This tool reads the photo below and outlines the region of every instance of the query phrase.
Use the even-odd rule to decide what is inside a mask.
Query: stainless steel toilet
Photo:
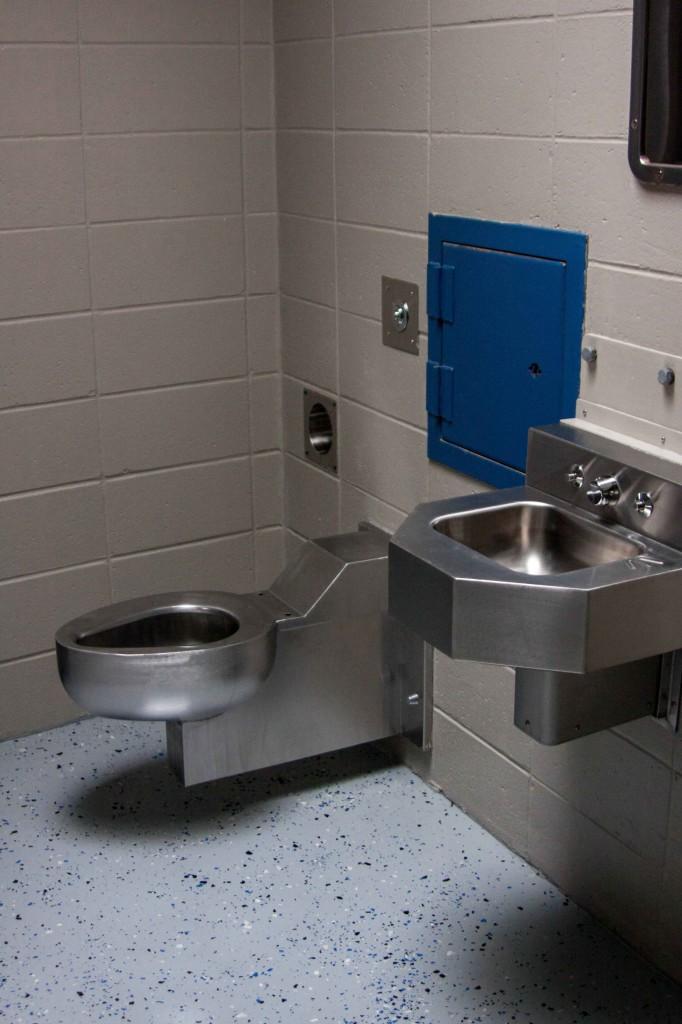
[[[259,595],[239,595],[209,591],[154,594],[96,609],[61,626],[56,635],[59,670],[64,687],[75,702],[92,713],[116,718],[189,721],[213,717],[252,697],[269,674],[275,658],[277,633],[273,610]]]
[[[169,761],[185,785],[198,784],[400,734],[425,747],[430,742],[431,696],[428,655],[417,635],[398,627],[387,613],[388,534],[364,523],[358,531],[307,541],[268,589],[247,595],[190,591],[156,594],[98,609],[66,623],[56,634],[59,673],[68,695],[86,711],[106,717],[165,721]]]

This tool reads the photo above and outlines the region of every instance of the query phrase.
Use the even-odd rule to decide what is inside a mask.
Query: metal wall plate
[[[382,276],[382,324],[384,345],[416,355],[419,355],[419,293],[417,284],[393,278]]]
[[[303,447],[306,459],[336,475],[338,467],[337,402],[327,396],[307,388],[303,392]]]

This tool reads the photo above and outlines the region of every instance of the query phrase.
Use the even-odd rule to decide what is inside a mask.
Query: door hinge
[[[454,322],[454,268],[431,260],[427,267],[427,315],[431,318],[450,323]]]
[[[454,372],[452,367],[428,361],[427,366],[427,412],[448,421],[452,420],[453,400],[453,388]]]

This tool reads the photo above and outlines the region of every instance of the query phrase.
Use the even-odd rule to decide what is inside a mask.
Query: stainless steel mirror
[[[674,185],[682,185],[682,3],[678,0],[634,0],[634,6],[629,155],[631,169],[638,178],[648,183]]]

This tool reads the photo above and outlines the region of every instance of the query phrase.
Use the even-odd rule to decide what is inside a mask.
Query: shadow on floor
[[[339,784],[359,776],[383,769],[395,762],[389,755],[373,746],[363,746],[310,758],[290,764],[187,788],[183,787],[165,760],[144,761],[119,773],[109,775],[106,780],[83,790],[69,806],[71,825],[85,833],[127,838],[143,835],[174,836],[214,825],[222,818],[247,815],[265,802],[299,793],[324,784]]]
[[[640,956],[637,952],[538,876],[538,884],[530,898],[513,895],[501,905],[491,899],[484,917],[472,914],[465,929],[461,930],[461,914],[453,923],[454,934],[460,933],[460,954],[448,962],[447,976],[455,988],[462,986],[462,957],[466,965],[464,985],[480,988],[481,1000],[492,1018],[501,1006],[518,1005],[528,1014],[517,1019],[543,1023],[557,1019],[568,1022],[590,1021],[594,1024],[678,1024],[682,1018],[682,987]]]

